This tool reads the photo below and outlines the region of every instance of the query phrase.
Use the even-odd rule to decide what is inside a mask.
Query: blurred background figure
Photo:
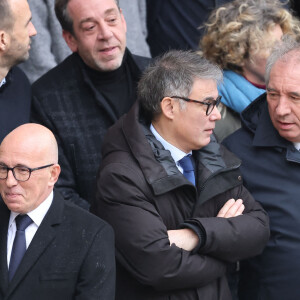
[[[299,18],[300,15],[300,4],[299,0],[291,0],[291,7],[295,13]]]
[[[36,80],[49,70],[65,59],[71,52],[71,51],[62,37],[62,29],[56,17],[54,9],[54,4],[55,0],[28,0],[29,5],[32,13],[32,20],[36,28],[38,28],[39,33],[37,38],[32,39],[30,54],[30,58],[20,66],[28,77],[31,83]]]
[[[201,33],[198,27],[205,22],[210,12],[217,7],[230,1],[226,0],[155,0],[147,0],[147,26],[148,34],[147,41],[150,47],[150,50],[153,57],[163,53],[171,49],[180,49],[184,50],[189,49],[197,49]]]
[[[278,0],[235,0],[223,6],[212,12],[206,24],[205,33],[200,43],[200,48],[202,53],[206,58],[220,66],[224,70],[224,82],[219,88],[219,93],[222,97],[223,106],[220,108],[222,116],[222,120],[216,124],[215,133],[220,141],[225,137],[240,127],[240,120],[239,113],[261,94],[265,92],[265,82],[264,78],[266,61],[275,43],[280,40],[283,34],[299,35],[300,31],[299,21],[285,8],[283,3]]]
[[[133,54],[140,55],[146,57],[151,57],[149,48],[148,44],[146,40],[147,35],[146,18],[146,0],[119,0],[119,5],[123,12],[127,25],[127,46]]]

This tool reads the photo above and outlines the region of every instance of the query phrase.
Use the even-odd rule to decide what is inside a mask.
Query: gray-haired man
[[[195,53],[191,52],[172,51],[166,54],[145,71],[138,86],[138,101],[130,112],[109,130],[103,148],[103,160],[98,179],[97,196],[93,211],[111,224],[116,232],[117,278],[116,299],[181,299],[231,299],[225,274],[228,262],[232,262],[255,255],[261,252],[269,236],[268,219],[264,211],[243,186],[239,170],[240,161],[214,140],[212,136],[216,121],[220,119],[220,114],[216,107],[221,99],[218,95],[217,84],[223,77],[219,69]]]

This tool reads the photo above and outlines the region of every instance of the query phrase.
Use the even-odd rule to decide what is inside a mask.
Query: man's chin
[[[28,60],[29,58],[29,52],[26,53],[28,54],[23,55],[25,56],[20,57],[17,59],[15,64],[13,65],[16,65],[24,62]]]
[[[121,66],[123,59],[123,55],[118,55],[114,57],[111,57],[111,59],[101,59],[99,58],[94,62],[98,70],[99,71],[106,72],[110,72],[116,70]]]

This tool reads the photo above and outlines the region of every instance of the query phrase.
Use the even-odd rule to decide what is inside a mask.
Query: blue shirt
[[[161,143],[166,150],[170,151],[172,157],[175,162],[177,167],[181,173],[183,173],[183,169],[182,168],[179,164],[178,161],[182,159],[185,156],[189,154],[192,154],[192,152],[186,153],[182,151],[165,140],[156,130],[152,124],[151,123],[150,129],[153,134],[157,140]]]

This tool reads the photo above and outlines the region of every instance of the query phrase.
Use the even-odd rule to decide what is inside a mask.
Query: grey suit
[[[55,193],[53,202],[43,221],[37,231],[23,258],[11,282],[8,282],[7,251],[7,234],[10,212],[0,198],[0,300],[51,300],[84,299],[88,300],[99,299],[114,299],[115,277],[114,246],[114,236],[111,227],[100,219],[77,207],[66,202],[59,193]]]

